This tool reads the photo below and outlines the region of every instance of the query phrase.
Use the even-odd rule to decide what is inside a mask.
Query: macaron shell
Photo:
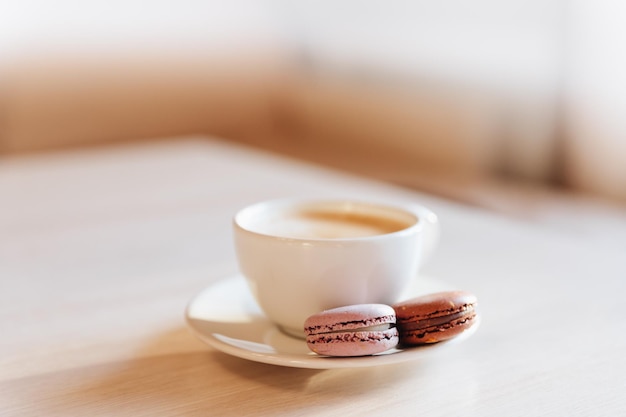
[[[473,294],[463,291],[447,291],[420,296],[394,305],[397,317],[397,324],[400,335],[400,343],[406,345],[416,345],[440,342],[454,337],[473,326],[477,320],[476,308],[477,300]]]
[[[396,346],[399,341],[399,335],[396,328],[391,328],[384,331],[343,332],[335,333],[318,334],[307,336],[307,344],[310,350],[321,355],[346,357],[371,355],[384,352]]]
[[[345,306],[326,310],[311,316],[304,322],[304,330],[306,335],[339,331],[358,330],[367,327],[387,323],[394,324],[396,321],[395,310],[390,306],[382,304],[359,304],[355,305]]]
[[[477,303],[477,299],[475,295],[465,291],[447,291],[428,294],[397,303],[393,305],[398,321],[417,320],[445,316],[456,312],[464,307],[469,307],[473,308]]]

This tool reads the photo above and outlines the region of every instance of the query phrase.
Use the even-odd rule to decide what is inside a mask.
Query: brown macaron
[[[476,305],[478,301],[473,294],[463,291],[446,291],[421,296],[392,305],[396,312],[397,322],[400,338],[400,344],[407,345],[417,345],[434,343],[450,339],[475,325],[477,321]]]

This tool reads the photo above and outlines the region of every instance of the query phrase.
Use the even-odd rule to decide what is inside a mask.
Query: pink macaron
[[[321,355],[332,356],[364,356],[383,352],[396,346],[399,341],[398,331],[395,326],[396,318],[394,309],[388,305],[378,304],[359,304],[326,310],[309,317],[304,324],[307,345],[312,351]]]

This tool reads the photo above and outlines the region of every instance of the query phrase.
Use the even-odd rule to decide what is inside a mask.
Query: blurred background
[[[199,134],[212,135],[464,200],[481,199],[476,184],[499,180],[576,191],[619,202],[626,201],[626,53],[626,4],[618,1],[563,0],[331,1],[228,1],[164,0],[49,1],[0,1],[0,153],[7,155]]]

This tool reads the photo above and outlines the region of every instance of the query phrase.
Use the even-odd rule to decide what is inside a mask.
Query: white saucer
[[[200,340],[225,353],[238,357],[258,362],[291,367],[319,369],[367,367],[404,362],[425,357],[447,346],[467,338],[476,329],[476,325],[458,337],[446,342],[418,347],[392,349],[381,354],[359,357],[322,357],[310,351],[303,340],[286,335],[264,316],[251,294],[242,275],[235,275],[215,282],[192,299],[187,308],[185,316],[188,325]],[[452,289],[448,285],[421,277],[416,282],[416,286],[408,291],[405,298],[413,297],[423,293]]]

